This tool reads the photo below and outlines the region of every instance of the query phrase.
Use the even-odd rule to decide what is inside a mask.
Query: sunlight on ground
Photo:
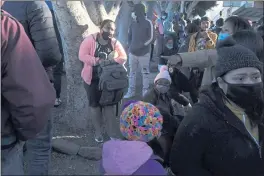
[[[86,136],[57,136],[52,138],[53,139],[58,139],[71,138],[82,138]]]

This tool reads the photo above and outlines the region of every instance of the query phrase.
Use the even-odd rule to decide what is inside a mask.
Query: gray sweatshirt
[[[128,40],[129,52],[134,55],[137,56],[143,56],[150,52],[150,45],[153,43],[154,39],[154,28],[152,22],[148,19],[146,17],[143,12],[138,11],[136,11],[140,9],[135,9],[135,13],[137,17],[135,21],[133,21],[129,29]]]

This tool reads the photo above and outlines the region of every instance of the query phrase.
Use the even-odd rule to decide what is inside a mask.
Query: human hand
[[[192,105],[189,103],[188,105],[184,107],[186,113],[187,113],[192,109]]]
[[[204,32],[201,32],[201,36],[205,39],[210,39],[210,38],[208,34],[206,31],[202,31]]]

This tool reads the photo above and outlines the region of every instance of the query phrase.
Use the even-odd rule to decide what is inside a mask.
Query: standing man
[[[207,17],[202,17],[200,23],[200,31],[196,33],[193,34],[190,40],[189,47],[189,52],[193,52],[199,50],[210,49],[214,49],[216,45],[217,39],[217,34],[214,33],[209,30],[210,28],[210,19]]]
[[[130,69],[129,82],[129,88],[127,94],[123,97],[126,98],[130,98],[134,96],[135,96],[136,80],[136,75],[138,67],[139,66],[141,67],[141,71],[143,79],[143,85],[142,96],[146,93],[149,88],[149,69],[150,55],[150,51],[151,43],[153,42],[154,38],[154,28],[152,23],[151,20],[147,19],[146,16],[146,9],[144,5],[140,3],[134,6],[134,10],[132,14],[133,21],[130,27],[128,36],[129,56],[129,65]]]
[[[53,106],[55,98],[55,92],[42,65],[38,56],[21,24],[7,13],[1,10],[1,175],[24,175],[23,166],[23,151],[24,141],[32,140],[40,132],[44,129],[47,124],[50,115],[50,111]],[[37,144],[40,145],[39,149],[41,149],[41,144]]]
[[[207,17],[202,17],[200,21],[200,31],[197,32],[192,35],[190,39],[189,45],[188,52],[194,52],[199,50],[214,49],[216,45],[217,41],[217,34],[214,33],[210,31],[210,25],[211,23],[209,18]],[[200,88],[201,85],[204,72],[204,69],[202,68],[195,67],[191,69],[191,71],[190,80],[192,85],[196,88],[197,91],[197,93]]]
[[[53,80],[53,73],[52,71],[53,67],[59,63],[61,59],[61,56],[57,39],[53,24],[53,21],[51,13],[45,1],[20,1],[11,2],[13,1],[8,1],[4,3],[3,8],[5,10],[14,16],[23,26],[26,33],[28,37],[31,41],[48,75],[51,83]],[[25,158],[27,162],[26,174],[33,175],[48,175],[50,158],[51,153],[52,125],[52,118],[50,113],[48,123],[42,131],[33,139],[26,141],[26,149]],[[33,84],[34,89],[38,89]],[[42,94],[45,96],[49,96],[48,94]],[[54,106],[55,99],[54,98],[53,105]]]

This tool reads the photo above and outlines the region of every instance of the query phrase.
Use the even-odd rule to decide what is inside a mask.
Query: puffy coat
[[[195,104],[191,112],[184,118],[179,127],[175,137],[171,153],[171,170],[178,176],[259,176],[264,176],[264,128],[263,123],[259,125],[259,144],[258,146],[247,130],[241,120],[232,113],[224,104],[219,88],[214,83],[210,88],[204,89],[200,96],[200,103]]]
[[[5,1],[2,7],[2,9],[8,12],[14,17],[23,25],[24,29],[31,41],[38,55],[41,60],[44,67],[46,68],[51,66],[55,66],[61,59],[62,55],[61,57],[59,46],[56,35],[53,23],[52,15],[45,1]]]
[[[2,149],[11,147],[19,140],[27,140],[35,137],[45,126],[50,116],[50,111],[54,104],[55,98],[55,91],[52,85],[49,81],[44,69],[36,52],[26,34],[21,24],[7,13],[2,10],[1,19],[1,98],[1,143]]]

